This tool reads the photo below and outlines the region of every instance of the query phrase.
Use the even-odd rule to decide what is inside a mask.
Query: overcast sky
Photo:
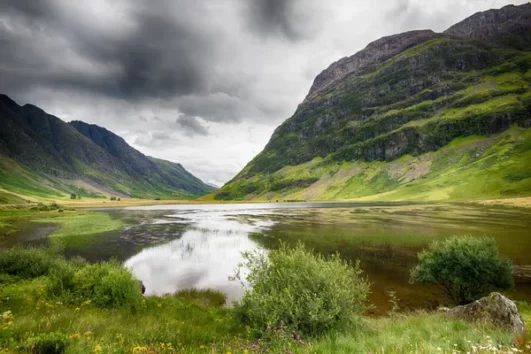
[[[242,169],[264,147],[275,128],[292,114],[307,93],[316,75],[334,61],[353,54],[380,37],[414,29],[430,29],[442,31],[473,13],[510,4],[522,4],[528,1],[483,0],[149,0],[0,0],[0,93],[5,93],[21,104],[32,103],[66,121],[79,120],[103,126],[123,137],[130,144],[145,154],[181,163],[191,172],[206,182],[222,185]]]

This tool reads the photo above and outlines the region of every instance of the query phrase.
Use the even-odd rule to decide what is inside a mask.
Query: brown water
[[[496,239],[502,255],[513,260],[517,270],[516,287],[507,294],[514,299],[531,301],[531,210],[524,209],[443,204],[386,204],[296,203],[282,204],[257,204],[186,205],[141,207],[102,211],[124,220],[131,226],[121,231],[98,236],[82,246],[67,247],[66,255],[80,255],[92,261],[105,260],[114,257],[122,260],[145,285],[148,294],[165,294],[188,288],[214,288],[225,292],[230,300],[238,299],[242,291],[241,284],[229,280],[241,258],[241,252],[257,248],[267,250],[278,246],[280,240],[290,243],[302,241],[317,251],[326,254],[338,252],[345,258],[351,260],[360,259],[365,273],[373,284],[370,301],[376,307],[371,311],[376,314],[385,313],[390,307],[388,291],[395,291],[403,309],[434,308],[446,302],[436,288],[408,284],[409,270],[414,264],[417,252],[433,241],[455,235],[491,236]],[[34,244],[47,242],[43,235],[53,230],[45,224],[18,234],[14,241]]]

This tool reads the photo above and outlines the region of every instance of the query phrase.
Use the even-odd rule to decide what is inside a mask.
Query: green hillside
[[[531,21],[531,3],[477,14],[454,26],[442,34],[426,31],[414,31],[380,39],[353,56],[334,63],[317,77],[306,99],[298,107],[294,115],[277,128],[267,146],[230,182],[215,195],[215,199],[283,199],[326,200],[362,198],[393,200],[438,200],[531,195]]]
[[[128,145],[123,139],[104,128],[80,122],[66,123],[34,106],[30,105],[20,106],[5,95],[0,95],[0,118],[3,128],[0,132],[0,189],[19,195],[46,198],[55,198],[68,196],[73,193],[82,198],[100,198],[108,196],[143,198],[184,199],[193,198],[215,190],[187,171],[179,164],[148,157]],[[13,197],[1,199],[14,201]]]

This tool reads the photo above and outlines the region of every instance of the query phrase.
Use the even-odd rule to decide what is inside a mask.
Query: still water
[[[175,205],[100,210],[125,221],[128,226],[124,230],[99,236],[83,246],[67,247],[67,255],[80,255],[92,261],[105,260],[113,257],[123,261],[145,285],[147,294],[165,294],[189,288],[214,288],[226,293],[230,303],[242,295],[242,285],[229,279],[242,259],[241,252],[257,249],[265,252],[278,246],[281,241],[289,243],[303,242],[316,251],[325,254],[339,252],[343,258],[353,261],[359,259],[367,277],[373,283],[370,301],[374,306],[371,313],[382,314],[390,308],[389,291],[394,291],[403,309],[434,308],[445,302],[436,288],[408,284],[409,270],[415,263],[417,253],[432,241],[455,235],[489,236],[496,239],[501,254],[514,261],[516,288],[507,294],[514,299],[531,301],[531,210],[508,208],[450,204],[388,204],[294,203],[282,204],[255,204]],[[48,225],[39,225],[17,235],[19,243],[46,243],[46,234],[52,231]]]

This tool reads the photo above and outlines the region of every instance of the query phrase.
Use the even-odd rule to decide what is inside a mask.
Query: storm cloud
[[[264,37],[273,36],[283,36],[292,41],[296,41],[311,37],[318,28],[325,7],[324,2],[320,2],[293,0],[257,0],[253,1],[246,1],[246,7],[248,24],[251,30]]]
[[[306,94],[315,76],[332,62],[354,53],[382,36],[413,29],[431,28],[439,32],[476,11],[507,5],[508,0],[448,0],[429,3],[419,0],[333,0],[237,0],[215,1],[159,0],[93,0],[84,2],[65,0],[0,0],[0,93],[5,93],[21,104],[32,103],[67,121],[76,119],[103,126],[120,135],[144,153],[180,163],[206,181],[221,185],[232,177],[263,148],[276,127],[293,113]]]

